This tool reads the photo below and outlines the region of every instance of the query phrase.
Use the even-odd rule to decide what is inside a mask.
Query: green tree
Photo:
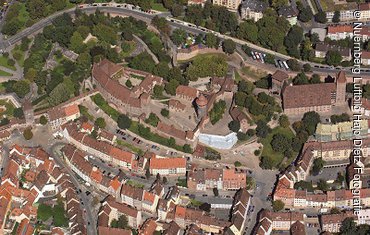
[[[145,172],[146,179],[149,179],[151,175],[149,169],[146,169],[146,174]]]
[[[274,151],[283,153],[284,152],[287,150],[289,150],[291,147],[291,141],[286,135],[279,133],[278,133],[274,135],[271,142],[271,146]]]
[[[163,117],[167,117],[168,119],[169,115],[169,110],[164,108],[162,109],[161,110],[161,114]]]
[[[40,124],[45,125],[46,125],[48,121],[46,117],[43,115],[40,117],[39,123],[40,121]]]
[[[252,176],[247,176],[246,179],[246,189],[249,190],[254,189],[256,185],[256,183],[254,179],[255,178],[250,177]]]
[[[250,138],[247,134],[242,132],[238,132],[237,135],[238,140],[240,141],[244,141],[248,139],[249,138]]]
[[[55,87],[51,92],[48,99],[49,103],[53,106],[55,106],[63,102],[67,101],[70,97],[71,96],[70,91],[64,83],[61,83]]]
[[[168,145],[171,147],[175,147],[176,145],[176,140],[172,137],[171,136],[168,140]]]
[[[317,125],[320,121],[320,115],[317,113],[313,111],[305,113],[302,119],[303,124],[305,129],[309,135],[313,135],[315,131]]]
[[[211,33],[207,33],[205,37],[205,45],[210,48],[217,48],[218,46],[218,41],[217,37],[213,34]]]
[[[37,70],[33,68],[31,68],[25,73],[24,78],[30,81],[34,81],[38,74],[37,75]]]
[[[29,140],[32,139],[33,135],[33,133],[31,129],[32,128],[26,128],[23,133],[23,135],[25,139],[25,140]]]
[[[178,28],[176,29],[172,32],[171,39],[174,43],[175,44],[179,46],[180,45],[186,42],[187,34],[183,29]]]
[[[242,165],[239,161],[235,161],[234,164],[235,167],[241,167]]]
[[[319,11],[315,16],[315,21],[323,24],[327,22],[326,13],[323,11]]]
[[[70,40],[70,43],[69,48],[73,51],[77,53],[81,53],[84,49],[84,45],[83,40],[84,40],[79,32],[74,32]]]
[[[334,12],[334,15],[332,21],[334,23],[339,23],[340,21],[340,10],[339,12],[338,10]]]
[[[318,189],[323,191],[325,192],[329,190],[329,186],[328,184],[325,180],[321,179],[317,182],[317,187]]]
[[[149,115],[149,117],[144,121],[147,123],[155,127],[157,126],[159,121],[160,121],[159,117],[154,113],[151,112]]]
[[[167,83],[165,84],[165,88],[164,88],[167,94],[174,95],[176,94],[176,89],[180,84],[178,83],[180,82],[174,79],[172,79]]]
[[[299,12],[298,16],[298,20],[299,20],[303,22],[307,22],[311,20],[313,16],[312,12],[309,6],[306,7],[305,7]]]
[[[284,202],[283,202],[280,200],[276,200],[272,202],[272,206],[274,211],[277,212],[282,210],[285,206]]]
[[[218,197],[219,196],[219,192],[217,188],[215,188],[217,187],[213,188],[213,192],[215,197]]]
[[[21,119],[25,117],[24,116],[23,110],[20,106],[20,108],[15,108],[13,112],[14,117]]]
[[[349,218],[345,218],[340,229],[340,234],[356,234],[356,223],[355,223],[353,218],[351,217],[347,217]]]
[[[134,38],[133,34],[131,29],[127,28],[129,29],[124,30],[121,34],[122,39],[126,41],[132,41]]]
[[[106,127],[106,123],[104,118],[100,117],[96,119],[94,125],[95,123],[95,127],[96,126],[103,129]]]
[[[132,86],[133,86],[131,81],[130,80],[129,78],[125,83],[125,84],[128,88],[132,88]]]
[[[308,84],[309,82],[308,78],[305,74],[304,72],[300,72],[302,73],[298,73],[296,77],[293,80],[293,84],[295,85],[299,85]]]
[[[312,84],[316,84],[321,83],[321,80],[320,75],[316,74],[313,74],[310,80],[311,85]]]
[[[236,44],[233,40],[229,39],[225,39],[227,40],[224,40],[222,47],[224,52],[227,54],[231,54],[234,53],[234,52],[236,48]]]
[[[289,127],[290,123],[287,115],[281,115],[279,118],[279,124],[280,126],[285,128]]]
[[[153,94],[157,97],[162,97],[163,95],[164,87],[159,85],[155,85],[153,89]]]
[[[131,127],[131,123],[132,123],[131,119],[127,116],[123,114],[121,114],[118,116],[117,123],[119,128],[122,129],[127,129]]]
[[[288,1],[286,0],[271,0],[271,5],[276,9],[278,9],[288,5]]]
[[[165,35],[169,35],[171,30],[170,31],[170,27],[166,19],[161,17],[155,16],[152,20],[151,22],[159,31]]]
[[[230,130],[234,132],[238,132],[240,128],[240,122],[236,120],[232,120],[234,121],[229,122],[228,126]]]
[[[247,94],[243,92],[236,92],[234,96],[235,102],[236,105],[240,106],[244,106],[245,105],[246,97],[247,99]]]
[[[311,65],[307,63],[303,65],[303,71],[306,72],[311,72],[312,70]]]
[[[24,80],[17,80],[12,86],[12,90],[16,93],[19,98],[24,98],[30,91],[30,86],[28,81]]]
[[[181,16],[183,13],[183,6],[179,4],[174,4],[171,9],[171,14],[175,17]]]
[[[239,24],[239,26],[237,32],[237,37],[242,39],[247,40],[253,43],[256,43],[258,40],[258,28],[254,21],[250,20],[248,20]],[[248,55],[251,53],[247,53]]]
[[[326,63],[329,65],[337,66],[341,63],[342,59],[343,59],[341,54],[337,51],[329,50],[326,55]]]
[[[320,157],[321,158],[317,158],[313,161],[313,165],[311,170],[311,174],[315,176],[318,175],[323,168],[325,163],[325,161]]]
[[[192,153],[193,151],[189,144],[185,144],[183,147],[183,151],[186,153]]]

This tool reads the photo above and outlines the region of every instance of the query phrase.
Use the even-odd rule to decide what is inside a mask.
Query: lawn
[[[65,215],[65,211],[63,206],[61,203],[57,203],[59,204],[52,207],[48,205],[42,204],[39,205],[37,213],[37,218],[43,221],[45,221],[49,219],[51,216],[53,219],[53,224],[58,227],[67,227],[68,225],[68,219]]]
[[[133,152],[141,156],[144,154],[143,150],[132,145],[122,140],[118,140],[120,139],[116,140],[117,144],[119,145],[127,148]]]
[[[94,116],[92,115],[88,112],[88,108],[82,105],[77,106],[79,107],[80,112],[82,115],[83,116],[87,117],[89,121],[94,121]]]
[[[15,107],[12,102],[3,99],[1,100],[0,101],[0,107],[1,111],[0,112],[0,116],[5,115],[9,117],[9,116],[13,116],[14,111]],[[5,108],[4,112],[3,110],[3,105]]]
[[[13,56],[13,58],[15,58],[14,54],[18,54],[19,56],[18,60],[17,58],[16,60],[21,67],[25,66],[24,65],[25,56],[25,52],[21,50],[19,45],[18,46],[17,44],[11,52]]]
[[[183,187],[187,187],[187,180],[186,179],[178,178],[176,185],[179,186]]]
[[[120,113],[109,105],[100,94],[96,94],[98,95],[91,96],[91,98],[95,104],[99,107],[114,120],[117,121],[120,114]]]
[[[13,74],[6,72],[2,70],[0,70],[0,76],[12,76]]]
[[[136,188],[144,188],[144,185],[138,182],[131,180],[129,180],[125,183]]]
[[[263,77],[265,77],[269,74],[265,72],[264,71],[251,69],[250,67],[246,66],[241,69],[241,72],[245,75],[255,80],[257,80]]]
[[[5,56],[0,56],[0,66],[2,66],[15,71],[16,70],[15,66],[12,66],[8,65],[8,58],[4,57]]]
[[[121,54],[122,57],[129,57],[134,50],[135,50],[136,46],[136,45],[135,41],[130,41],[132,42],[126,42],[124,43],[128,43],[129,47],[127,51],[123,51],[123,49],[120,54]]]
[[[162,3],[152,3],[152,10],[160,11],[163,12],[167,12],[168,10],[164,7]]]
[[[284,158],[284,154],[283,153],[275,152],[272,148],[271,144],[270,144],[274,135],[278,133],[284,134],[290,138],[293,138],[294,136],[293,132],[288,128],[277,127],[272,130],[272,131],[267,137],[261,140],[261,142],[263,145],[263,150],[261,156],[265,156],[270,158],[271,159],[273,164],[272,164],[276,169],[280,165]],[[293,156],[296,156],[297,153],[294,153]]]
[[[178,60],[178,63],[188,63],[196,59],[196,58],[200,58],[204,59],[202,58],[213,57],[221,57],[226,59],[228,57],[225,54],[221,53],[206,53],[204,54],[200,54],[191,58],[192,59],[184,60]]]

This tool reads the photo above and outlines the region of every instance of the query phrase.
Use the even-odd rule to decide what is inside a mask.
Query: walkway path
[[[149,53],[156,64],[160,63],[159,62],[159,61],[155,54],[151,51],[147,45],[142,39],[135,35],[132,36],[139,42],[139,43],[143,45],[144,49]]]

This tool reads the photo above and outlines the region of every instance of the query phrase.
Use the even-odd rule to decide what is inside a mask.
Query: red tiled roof
[[[73,104],[64,108],[65,114],[68,118],[68,116],[72,116],[78,114],[79,112],[79,108],[77,104]]]
[[[171,158],[160,158],[156,157],[150,159],[150,169],[165,169],[182,168],[186,168],[186,159],[181,157]]]

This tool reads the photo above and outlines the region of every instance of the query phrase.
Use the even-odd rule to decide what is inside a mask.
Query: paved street
[[[13,45],[18,42],[24,37],[29,36],[40,30],[49,24],[51,24],[52,20],[61,15],[65,13],[73,14],[75,9],[68,9],[56,13],[36,23],[30,27],[13,36],[6,40],[0,40],[0,49],[6,50],[9,46]],[[155,15],[142,12],[141,11],[115,7],[111,6],[89,6],[85,5],[81,10],[85,12],[92,12],[98,9],[102,11],[112,13],[110,14],[119,14],[131,16],[145,21],[149,23]],[[239,39],[234,38],[215,32],[216,36],[217,36],[223,40],[227,39],[231,39],[235,42],[240,46],[246,44],[252,49],[259,52],[273,54],[278,60],[286,60],[292,58],[288,56],[256,45]],[[336,71],[334,68],[320,64],[304,61],[299,61],[301,64],[308,63],[310,64],[314,72],[321,72],[331,74]],[[198,34],[204,34],[206,32],[196,27],[184,25],[185,24],[169,21],[169,25],[175,28],[181,28],[191,33]],[[353,72],[348,68],[337,67],[337,69],[345,70],[349,75]],[[370,75],[370,70],[362,70],[362,75]],[[170,16],[168,13],[160,13],[159,16],[164,17]]]

